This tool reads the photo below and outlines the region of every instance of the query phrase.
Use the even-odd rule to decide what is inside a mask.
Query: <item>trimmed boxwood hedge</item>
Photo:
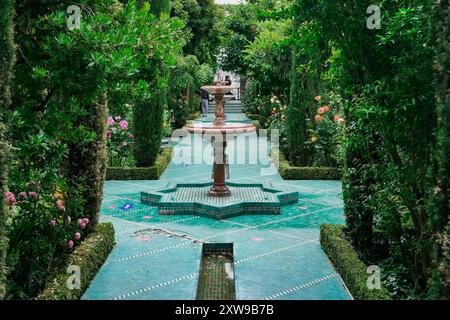
[[[251,120],[256,120],[260,122],[260,124],[263,124],[265,120],[265,119],[262,115],[256,114],[246,113],[247,118],[249,118]]]
[[[66,266],[50,277],[46,287],[37,298],[39,300],[76,300],[80,298],[88,287],[90,283],[106,260],[114,245],[114,229],[112,223],[99,223],[94,230],[74,251],[69,257]],[[73,275],[65,273],[69,265],[79,266],[81,273],[81,284],[80,289],[69,289],[67,285],[67,279]]]
[[[340,225],[322,224],[320,228],[320,241],[323,249],[333,264],[336,270],[340,275],[351,293],[356,300],[390,300],[389,296],[383,287],[381,289],[370,290],[367,286],[367,279],[371,275],[367,273],[367,267],[365,263],[360,260],[359,256],[349,241],[345,239],[343,232],[344,227]]]
[[[297,167],[291,166],[285,157],[283,153],[272,149],[271,154],[273,160],[279,155],[279,168],[278,170],[283,179],[288,180],[340,180],[342,175],[341,169],[332,167]]]
[[[171,160],[173,148],[172,147],[168,147],[162,149],[157,157],[156,161],[154,166],[148,167],[108,167],[106,174],[106,180],[157,180],[161,175],[164,171]]]
[[[200,118],[201,114],[198,110],[197,112],[196,112],[189,114],[188,119],[189,120],[195,120],[199,118]]]

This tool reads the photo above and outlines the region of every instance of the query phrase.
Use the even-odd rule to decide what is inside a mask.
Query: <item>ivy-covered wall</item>
[[[8,109],[11,103],[11,89],[12,71],[15,60],[14,39],[13,32],[14,0],[5,0],[0,2],[0,94],[0,299],[2,299],[5,293],[5,288],[6,270],[5,261],[7,249],[7,239],[5,233],[5,225],[9,210],[5,194],[8,190],[7,181],[7,177],[9,157],[9,143],[6,136],[6,125],[8,122],[7,117]]]

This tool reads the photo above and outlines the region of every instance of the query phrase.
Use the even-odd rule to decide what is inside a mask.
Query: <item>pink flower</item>
[[[27,195],[26,192],[20,192],[18,195],[19,200],[24,200],[25,199]]]
[[[322,107],[324,111],[325,112],[326,112],[330,110],[329,106],[324,106]]]
[[[115,116],[115,120],[118,121],[122,120],[121,119],[121,117],[119,116]]]
[[[320,107],[319,109],[318,107],[317,113],[320,115],[324,113],[325,112],[324,108]]]
[[[82,229],[85,229],[86,225],[85,223],[82,223],[78,226]]]
[[[69,215],[66,219],[66,220],[69,225],[72,221],[71,217]]]
[[[334,117],[334,121],[338,121],[340,118],[340,116],[339,115],[335,115]]]
[[[339,118],[338,121],[339,124],[342,124],[346,121],[342,118]]]
[[[128,128],[128,122],[124,120],[120,121],[119,125],[123,130],[127,130]]]
[[[322,97],[320,96],[316,96],[315,99],[317,101],[321,100]]]
[[[82,222],[86,224],[86,225],[89,224],[89,219],[88,218],[84,218],[83,217]]]
[[[17,202],[15,196],[12,192],[6,192],[5,196],[7,197],[9,204],[10,208],[11,207]]]
[[[56,193],[52,196],[54,200],[57,200],[59,197],[60,196]]]
[[[319,115],[316,115],[315,118],[316,122],[321,122],[319,121],[323,120],[323,117]]]
[[[271,112],[272,115],[276,115],[276,111],[274,108]]]
[[[83,221],[80,217],[77,221],[77,224],[80,226],[83,222]]]
[[[67,243],[67,248],[71,249],[73,247],[74,243],[72,240],[68,240]]]
[[[80,240],[81,238],[81,234],[78,232],[76,232],[74,236],[74,237],[76,240]]]
[[[107,121],[107,123],[110,127],[111,126],[115,123],[114,119],[110,116]]]
[[[135,135],[131,133],[127,136],[131,139],[134,139],[135,137]]]
[[[34,200],[36,200],[38,198],[38,194],[35,192],[29,192],[28,195]]]
[[[51,227],[55,227],[56,225],[56,221],[57,220],[54,219],[50,220],[49,224]]]
[[[61,200],[58,200],[56,203],[57,206],[60,210],[65,211],[66,211],[66,209]]]

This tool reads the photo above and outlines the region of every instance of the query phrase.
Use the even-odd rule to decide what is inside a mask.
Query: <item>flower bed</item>
[[[75,300],[80,298],[88,287],[90,283],[106,260],[114,245],[114,229],[112,223],[99,223],[95,229],[74,251],[69,257],[66,265],[57,272],[49,277],[46,287],[37,298],[39,300]],[[76,272],[73,274],[68,273],[68,269],[71,265],[73,269],[79,268],[79,273],[80,279],[79,288],[70,289],[71,279],[76,276]]]

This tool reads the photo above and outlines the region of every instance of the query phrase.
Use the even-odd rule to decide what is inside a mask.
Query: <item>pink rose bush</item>
[[[11,191],[6,192],[4,196],[15,216],[17,221],[21,221],[17,228],[26,228],[32,219],[35,226],[31,229],[26,229],[26,236],[31,237],[38,237],[40,241],[44,241],[52,246],[58,247],[62,249],[71,250],[75,247],[85,234],[85,230],[91,221],[86,217],[77,218],[78,223],[72,223],[72,218],[76,211],[72,211],[67,207],[66,194],[57,188],[58,192],[44,192],[38,187],[36,183],[29,183],[23,188],[36,188],[39,192],[33,190],[29,191],[21,191],[16,194]],[[36,224],[36,221],[41,222]]]
[[[132,161],[132,148],[135,137],[133,133],[129,132],[130,126],[129,122],[125,119],[120,116],[110,116],[107,121],[108,129],[106,133],[107,142],[108,150],[109,166],[116,166],[120,167],[125,165]]]

